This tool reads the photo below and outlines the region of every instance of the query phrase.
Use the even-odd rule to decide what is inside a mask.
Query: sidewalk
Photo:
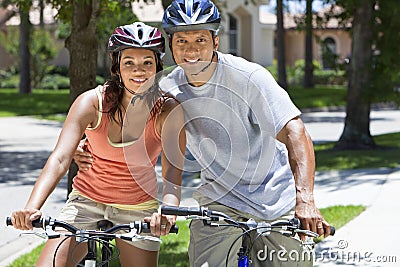
[[[357,262],[346,260],[335,260],[334,253],[370,253],[374,256],[385,256],[378,259],[393,260],[390,256],[396,256],[396,261],[400,263],[400,253],[395,250],[395,243],[400,237],[400,231],[394,225],[400,218],[396,212],[400,202],[400,190],[400,170],[376,169],[378,170],[364,170],[316,173],[315,198],[319,208],[335,205],[361,204],[367,206],[367,210],[349,224],[337,231],[336,235],[319,244],[316,250],[325,255],[329,249],[331,259],[317,260],[316,266],[354,265],[359,266],[398,266],[394,263],[385,265],[381,262],[368,262],[364,259]],[[39,120],[25,117],[0,118],[0,200],[6,204],[0,210],[0,230],[1,234],[0,243],[0,266],[6,266],[24,252],[28,252],[43,240],[33,236],[18,237],[21,232],[9,227],[5,227],[4,218],[10,215],[12,211],[24,205],[32,188],[34,182],[56,142],[61,127],[60,123]],[[314,141],[320,142],[337,140],[342,130],[343,118],[343,113],[337,112],[317,112],[304,114],[303,119]],[[400,111],[390,112],[371,113],[371,134],[400,131]],[[66,198],[66,178],[64,178],[43,208],[44,214],[56,217]],[[185,176],[184,181],[185,188],[182,193],[182,206],[196,205],[191,196],[192,188],[197,186],[198,181]],[[339,249],[344,244],[348,244],[345,248]],[[388,220],[384,224],[378,220]]]

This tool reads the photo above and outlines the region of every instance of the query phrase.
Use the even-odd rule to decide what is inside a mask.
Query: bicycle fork
[[[238,267],[249,267],[249,258],[247,254],[246,253],[246,247],[244,247],[242,246],[239,251],[238,254]]]

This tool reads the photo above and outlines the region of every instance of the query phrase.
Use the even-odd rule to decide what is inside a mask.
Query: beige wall
[[[236,18],[238,22],[238,55],[244,58],[264,66],[272,65],[274,56],[273,47],[273,38],[275,25],[271,25],[261,24],[259,21],[259,13],[258,6],[251,4],[244,5],[245,0],[230,0],[228,5],[223,9],[220,36],[220,46],[219,51],[224,52],[229,52],[229,38],[227,30],[229,26],[228,21],[228,14],[230,14]]]
[[[314,30],[313,47],[313,58],[321,63],[322,63],[322,59],[320,41],[330,37],[334,39],[336,44],[336,52],[339,57],[340,62],[350,55],[351,51],[351,37],[349,32],[343,30],[331,29],[326,29],[322,30]],[[287,66],[293,65],[296,61],[300,59],[304,59],[305,43],[305,36],[304,32],[293,30],[287,30],[285,34],[286,58],[286,62]]]

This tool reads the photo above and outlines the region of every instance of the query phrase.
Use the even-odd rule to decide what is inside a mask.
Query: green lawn
[[[25,115],[38,116],[42,118],[54,118],[54,114],[66,114],[69,107],[69,90],[33,90],[32,94],[26,95],[19,94],[17,89],[0,89],[0,117],[20,116]]]
[[[0,117],[10,116],[33,115],[39,116],[57,114],[65,114],[69,107],[69,90],[42,90],[34,89],[30,95],[20,95],[17,89],[0,89]],[[298,107],[303,108],[335,106],[341,106],[345,105],[346,89],[343,87],[328,87],[318,86],[314,89],[292,88],[288,92]]]
[[[332,150],[335,143],[331,142],[314,146],[317,170],[320,171],[335,170],[354,169],[377,168],[387,167],[388,168],[395,168],[399,166],[400,162],[400,141],[400,133],[389,133],[391,134],[386,134],[374,136],[374,139],[379,148],[372,150],[354,150],[342,151]]]
[[[288,93],[293,101],[300,109],[313,108],[329,107],[336,106],[345,106],[346,102],[347,88],[340,86],[317,86],[311,89],[307,89],[296,87],[288,89]]]

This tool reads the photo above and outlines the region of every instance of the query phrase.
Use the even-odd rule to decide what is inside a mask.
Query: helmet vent
[[[204,14],[210,14],[211,12],[211,7],[209,7],[202,12]]]
[[[142,39],[143,37],[143,29],[139,29],[138,31],[138,35],[139,39]]]
[[[186,10],[185,4],[181,3],[179,3],[181,9],[184,13],[188,12]]]
[[[197,2],[195,3],[194,3],[193,7],[193,11],[197,10],[199,5],[199,3]]]

